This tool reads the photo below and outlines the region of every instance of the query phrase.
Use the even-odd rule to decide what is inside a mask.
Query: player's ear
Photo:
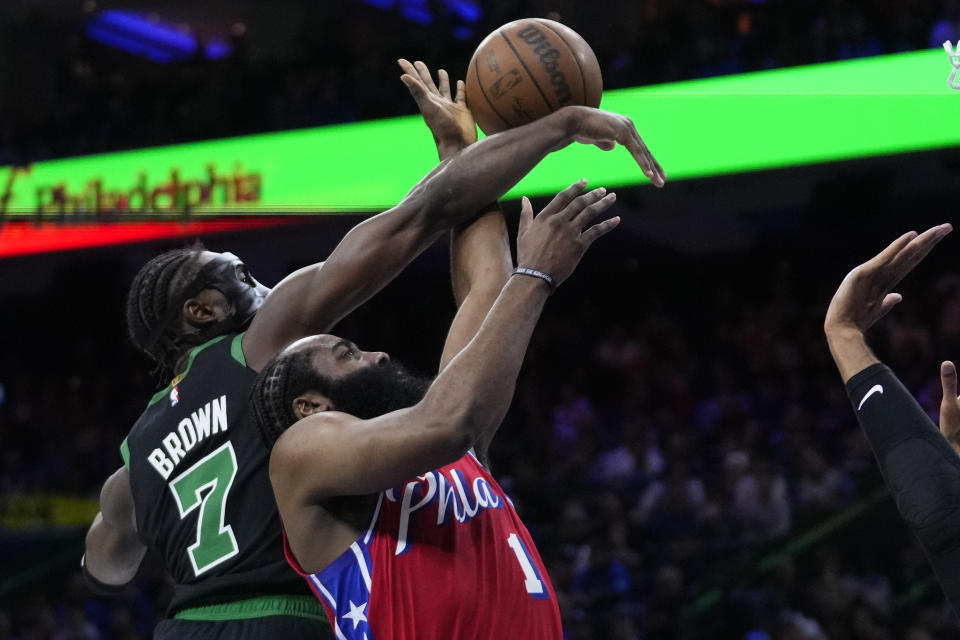
[[[311,391],[307,391],[297,397],[293,401],[293,411],[298,420],[319,412],[326,411],[334,409],[332,402],[325,396],[319,392]]]
[[[195,296],[185,301],[183,307],[184,318],[191,326],[200,327],[223,319],[229,311],[226,297],[218,291],[213,289],[204,289]]]

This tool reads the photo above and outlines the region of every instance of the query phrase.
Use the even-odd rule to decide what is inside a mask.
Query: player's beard
[[[431,382],[429,378],[417,376],[398,363],[388,360],[375,365],[368,366],[333,382],[328,395],[335,410],[347,413],[363,419],[368,419],[414,405],[422,399]]]

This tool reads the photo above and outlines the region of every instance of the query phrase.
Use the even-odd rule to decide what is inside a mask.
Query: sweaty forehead
[[[303,338],[289,345],[284,351],[284,355],[291,355],[308,351],[314,367],[321,373],[325,375],[333,375],[335,367],[334,347],[344,342],[342,338],[327,334],[320,334]]]
[[[290,354],[308,350],[315,350],[324,349],[329,350],[336,344],[341,341],[341,338],[328,334],[317,334],[302,338],[292,343],[285,348],[284,354]]]
[[[337,346],[345,342],[343,339],[337,336],[326,334],[319,334],[303,338],[289,345],[283,352],[284,355],[291,355],[304,352],[309,352],[316,367],[323,370],[328,368],[328,364],[334,360],[334,351]]]

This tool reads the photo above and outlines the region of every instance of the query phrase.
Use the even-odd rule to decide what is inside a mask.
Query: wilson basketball
[[[576,105],[599,106],[602,92],[602,75],[594,52],[581,36],[565,25],[547,19],[529,18],[507,23],[490,34],[480,43],[471,60],[467,74],[466,91],[468,104],[480,128],[488,135],[530,122],[565,106]]]

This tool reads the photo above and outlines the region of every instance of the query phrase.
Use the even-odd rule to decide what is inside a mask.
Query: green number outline
[[[228,441],[187,469],[168,484],[179,509],[181,521],[199,507],[196,541],[187,548],[188,555],[196,577],[238,554],[239,550],[231,525],[225,523],[226,500],[238,469],[237,459],[232,444]],[[230,550],[211,559],[200,566],[195,556],[208,550],[211,545],[224,544],[224,535],[229,543]],[[213,523],[206,509],[212,502],[215,509],[219,505],[218,531],[213,533]],[[202,484],[192,485],[199,479]]]

